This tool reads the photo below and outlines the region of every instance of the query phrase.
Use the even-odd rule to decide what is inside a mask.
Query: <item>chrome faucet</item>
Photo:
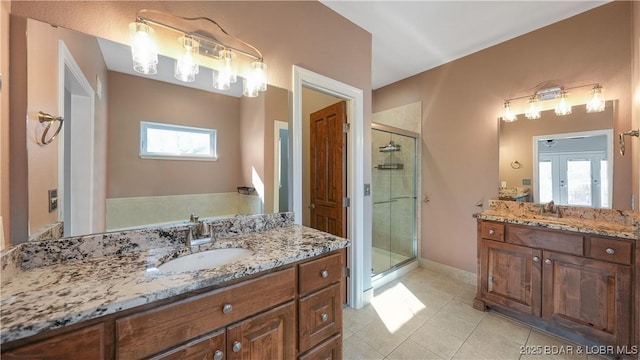
[[[188,227],[187,234],[185,241],[185,246],[199,245],[205,243],[210,242],[214,240],[211,230],[210,225],[203,220],[199,220],[199,217],[191,213],[190,222],[194,224]]]
[[[540,214],[551,214],[558,217],[561,217],[561,212],[559,207],[555,205],[554,201],[552,199],[549,203],[543,204],[540,208]]]

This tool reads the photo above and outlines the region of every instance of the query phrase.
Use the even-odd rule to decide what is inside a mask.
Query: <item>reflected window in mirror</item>
[[[214,129],[209,129],[141,121],[140,126],[141,130],[140,134],[140,157],[145,159],[156,158],[184,159],[197,160],[208,160],[212,161],[217,160],[217,131]]]

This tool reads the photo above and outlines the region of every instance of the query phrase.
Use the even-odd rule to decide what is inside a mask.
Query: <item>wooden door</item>
[[[579,332],[608,344],[628,344],[630,339],[631,266],[622,265],[575,256],[546,251],[542,254],[544,258],[543,273],[543,303],[542,314],[543,318],[563,327]]]
[[[541,271],[540,260],[543,253],[537,249],[488,240],[482,240],[480,252],[481,265],[481,291],[483,298],[494,303],[531,315],[540,316],[541,310]]]
[[[346,238],[346,209],[343,205],[343,200],[346,196],[346,135],[344,131],[344,124],[346,124],[346,102],[342,101],[311,114],[310,119],[310,168],[311,222],[311,227],[323,231]]]
[[[294,359],[296,355],[296,309],[295,302],[292,301],[267,312],[248,319],[227,328],[227,360],[255,360],[270,359],[275,360]]]

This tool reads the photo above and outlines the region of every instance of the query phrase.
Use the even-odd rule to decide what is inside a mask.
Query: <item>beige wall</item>
[[[374,112],[417,101],[423,101],[422,164],[422,194],[431,198],[429,204],[422,203],[421,257],[472,272],[476,271],[476,222],[471,215],[480,210],[474,203],[497,197],[498,171],[498,120],[504,99],[523,95],[542,81],[555,80],[568,87],[593,82],[601,82],[606,89],[606,99],[618,99],[618,114],[614,127],[615,133],[630,128],[631,108],[631,52],[630,47],[631,25],[631,2],[614,2],[476,53],[374,91]],[[615,179],[614,188],[631,189],[631,173]],[[615,166],[631,163],[630,156],[622,157],[615,155]]]
[[[0,73],[2,77],[2,86],[0,90],[0,250],[7,246],[10,238],[9,229],[8,225],[10,220],[9,211],[9,132],[8,128],[9,122],[9,22],[9,16],[11,5],[11,1],[0,1],[0,31],[1,35],[0,42]]]
[[[302,225],[311,226],[311,218],[309,206],[311,202],[310,173],[310,163],[311,159],[310,150],[310,117],[311,113],[315,112],[343,100],[342,99],[307,88],[303,88],[302,93],[302,118],[303,122],[302,127],[302,135],[303,137],[302,144],[306,144],[302,150]]]
[[[613,102],[609,101],[606,105],[605,111],[597,113],[586,113],[585,106],[574,106],[571,114],[560,117],[556,116],[552,110],[542,111],[540,119],[532,120],[525,120],[523,115],[519,117],[523,120],[511,122],[500,122],[499,139],[500,143],[499,156],[499,177],[500,183],[505,181],[508,187],[528,187],[530,191],[530,201],[533,201],[536,181],[533,177],[533,136],[558,134],[610,129],[613,124],[614,110]],[[620,166],[615,166],[613,177],[628,176],[630,169]],[[517,160],[522,166],[516,170],[510,165]],[[531,179],[531,185],[523,185],[522,179]],[[614,152],[617,152],[617,138],[615,144]],[[621,204],[614,204],[613,208],[621,207]],[[617,200],[626,200],[618,195]],[[628,190],[623,193],[628,196]]]
[[[30,234],[50,223],[58,220],[57,211],[48,212],[48,190],[61,188],[63,184],[58,184],[58,138],[48,145],[37,144],[43,133],[43,125],[38,122],[38,110],[55,116],[64,115],[58,105],[58,41],[62,40],[78,65],[92,88],[96,89],[97,78],[101,78],[103,89],[107,89],[106,68],[97,43],[93,38],[62,28],[55,28],[41,22],[29,20],[27,24],[27,66],[28,70],[27,91],[27,129],[26,140],[28,157],[29,219]],[[96,96],[94,103],[94,181],[93,185],[94,195],[94,218],[97,222],[91,227],[98,230],[104,229],[105,195],[106,183],[103,175],[106,168],[106,98]]]
[[[268,65],[269,83],[285,89],[292,89],[292,65],[298,65],[363,90],[364,94],[364,128],[369,128],[371,108],[371,35],[316,1],[190,1],[173,1],[155,2],[133,1],[29,1],[13,3],[11,11],[14,15],[32,18],[119,42],[128,43],[128,24],[133,20],[138,9],[148,8],[166,11],[185,16],[208,16],[219,22],[233,35],[249,42],[261,50]],[[365,149],[365,168],[370,167],[370,150]],[[27,163],[16,160],[15,176],[20,178],[19,167]],[[342,56],[326,57],[327,48]],[[370,181],[370,173],[365,171],[365,183]]]
[[[109,150],[107,176],[108,198],[172,195],[225,192],[235,191],[240,182],[240,141],[239,121],[240,117],[240,98],[218,94],[110,71],[109,76],[109,109],[108,146]],[[145,159],[139,158],[140,134],[140,121],[147,121],[195,127],[217,129],[217,139],[218,161],[200,161]]]

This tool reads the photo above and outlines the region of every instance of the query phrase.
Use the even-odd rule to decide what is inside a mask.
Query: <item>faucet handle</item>
[[[190,217],[190,222],[197,222],[199,218],[200,217],[194,214],[191,214]]]

